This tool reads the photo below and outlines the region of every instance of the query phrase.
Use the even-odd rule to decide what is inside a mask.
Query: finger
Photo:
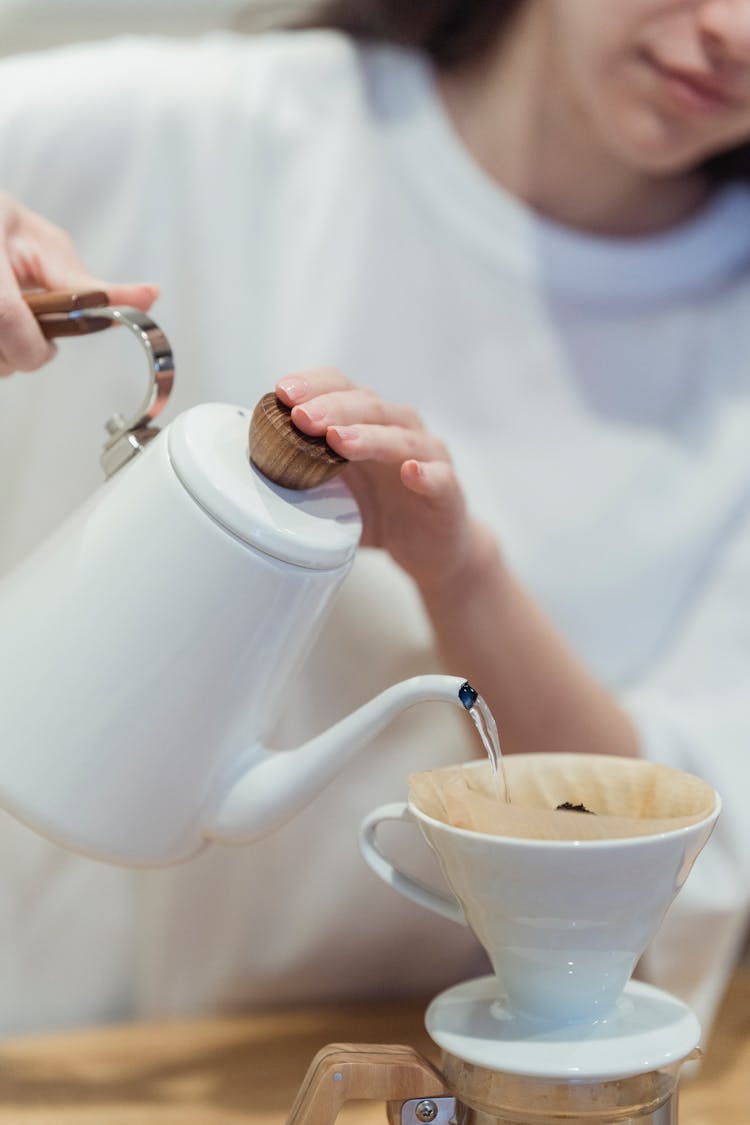
[[[427,431],[392,425],[357,424],[352,426],[330,426],[325,433],[327,443],[336,452],[351,461],[365,461],[370,460],[385,464],[400,464],[407,460],[415,459],[419,461],[448,460],[444,445]]]
[[[109,304],[126,305],[147,311],[159,295],[159,287],[151,282],[128,283],[109,282],[93,275],[80,260],[73,242],[67,232],[51,223],[43,217],[18,207],[17,226],[11,232],[9,251],[13,268],[21,287],[51,290],[104,290],[108,295]]]
[[[432,510],[433,516],[437,515],[447,526],[463,519],[465,515],[465,501],[463,493],[451,465],[445,461],[420,462],[415,460],[403,462],[400,472],[401,480],[406,489],[422,497]]]
[[[159,295],[159,286],[153,283],[114,283],[94,276],[82,269],[64,268],[57,262],[40,270],[41,277],[37,277],[36,282],[41,288],[53,291],[58,290],[101,290],[107,293],[108,305],[133,307],[147,313]]]
[[[24,371],[35,370],[55,356],[56,348],[45,339],[35,318],[23,299],[17,281],[7,260],[0,258],[0,373],[6,375],[14,371]]]
[[[304,403],[293,406],[292,419],[295,425],[304,432],[313,435],[325,434],[329,427],[356,424],[394,425],[415,430],[423,428],[419,417],[412,407],[386,402],[367,388],[352,387],[346,390],[319,394]]]
[[[287,406],[292,407],[313,397],[330,391],[348,388],[352,386],[350,380],[338,369],[331,367],[322,367],[289,375],[278,381],[275,387],[275,393]]]
[[[446,461],[435,461],[427,462],[407,459],[402,465],[400,474],[402,482],[406,488],[415,493],[437,502],[452,502],[454,498],[460,498],[462,494],[452,466]]]
[[[118,284],[96,279],[91,287],[104,289],[108,296],[108,301],[111,306],[122,306],[133,307],[143,312],[147,312],[159,296],[160,290],[158,285],[151,283],[130,283]]]

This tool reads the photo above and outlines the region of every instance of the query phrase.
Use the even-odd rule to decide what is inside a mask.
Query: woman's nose
[[[704,0],[699,4],[698,17],[701,34],[716,48],[728,58],[737,62],[750,62],[750,0]]]

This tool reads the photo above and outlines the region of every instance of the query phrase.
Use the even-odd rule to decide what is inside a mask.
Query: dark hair
[[[320,0],[304,23],[308,26],[336,28],[359,39],[382,40],[424,50],[440,68],[448,68],[477,57],[493,45],[501,31],[523,0]]]
[[[448,69],[478,57],[493,45],[512,16],[525,0],[321,0],[310,7],[308,0],[275,1],[270,7],[276,10],[275,23],[301,29],[328,28],[339,30],[361,40],[380,40],[418,49],[428,54],[439,68]],[[750,181],[750,141],[711,157],[703,163],[703,170],[712,182],[718,183],[734,180]]]

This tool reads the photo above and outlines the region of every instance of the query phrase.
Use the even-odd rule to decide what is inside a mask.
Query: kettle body
[[[421,676],[396,684],[295,750],[273,751],[265,743],[282,708],[295,706],[290,684],[313,644],[356,553],[361,530],[358,506],[340,478],[304,492],[292,492],[268,481],[249,461],[247,411],[227,404],[201,404],[181,414],[111,478],[34,553],[0,583],[0,806],[61,846],[93,858],[131,866],[165,866],[191,857],[210,840],[244,844],[275,829],[314,797],[366,743],[404,709],[424,700],[444,700],[469,708],[477,695],[458,676]]]
[[[0,804],[73,850],[133,863],[172,862],[193,853],[201,845],[200,816],[243,749],[260,741],[284,705],[284,691],[313,641],[356,551],[360,527],[357,509],[345,485],[337,480],[311,494],[286,495],[255,471],[247,458],[247,420],[244,409],[209,403],[182,414],[110,481],[106,482],[35,554],[2,582],[0,597]],[[278,502],[267,523],[283,549],[251,542],[265,531],[244,502],[248,494],[263,512]],[[214,498],[191,494],[191,473]],[[234,509],[230,489],[245,485]]]
[[[355,499],[339,478],[302,491],[283,488],[265,477],[250,460],[250,415],[243,407],[211,402],[183,412],[162,432],[152,425],[171,392],[174,368],[170,344],[157,324],[136,309],[110,308],[101,291],[27,294],[26,300],[47,337],[80,335],[121,324],[138,339],[147,357],[150,379],[145,397],[133,416],[112,415],[101,460],[108,481],[26,560],[0,582],[0,807],[63,847],[99,860],[134,866],[163,866],[187,859],[211,840],[245,844],[277,828],[313,798],[363,746],[404,709],[424,700],[445,700],[470,710],[478,693],[457,676],[421,676],[396,684],[293,751],[272,751],[264,743],[283,707],[295,705],[289,686],[317,636],[360,543],[361,521]]]

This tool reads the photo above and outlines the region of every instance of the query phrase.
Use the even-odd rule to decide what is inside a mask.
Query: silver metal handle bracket
[[[110,437],[103,447],[100,461],[106,477],[110,477],[148,444],[160,431],[152,423],[164,407],[171,392],[174,380],[174,362],[170,344],[160,327],[146,314],[137,309],[129,307],[102,307],[75,310],[68,313],[69,319],[106,320],[125,326],[137,337],[147,356],[149,372],[149,382],[146,395],[137,411],[129,419],[116,413],[105,424]]]

